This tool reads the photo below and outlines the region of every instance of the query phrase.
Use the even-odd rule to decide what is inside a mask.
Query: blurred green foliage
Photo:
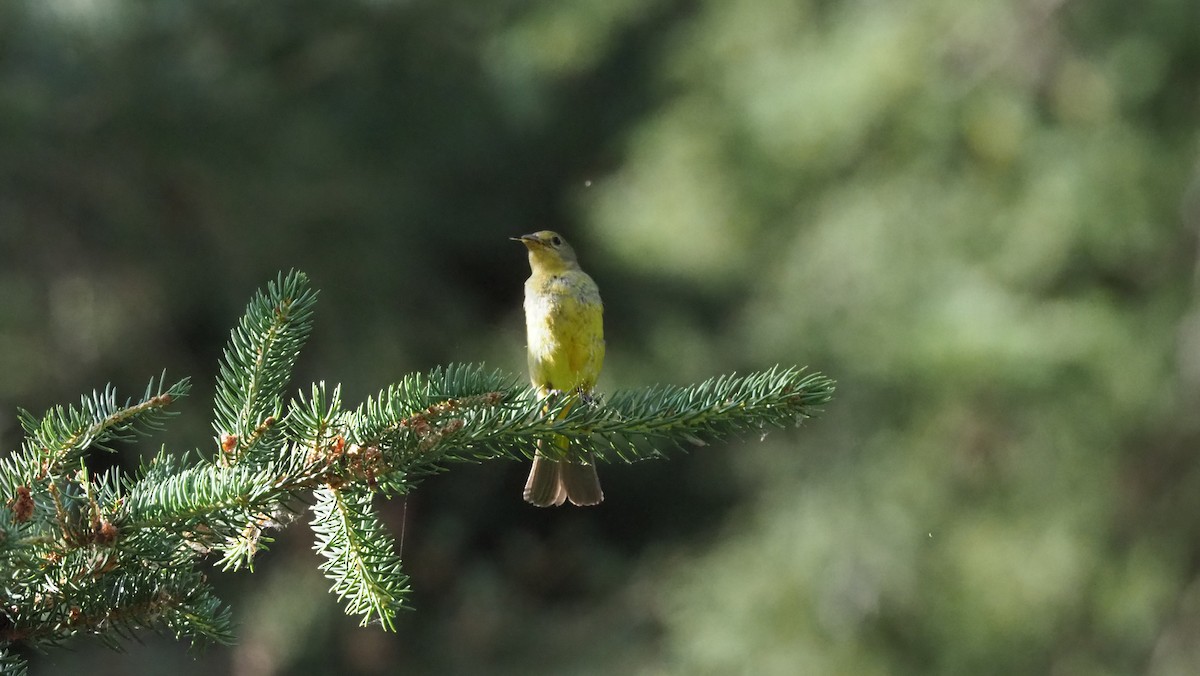
[[[465,468],[432,480],[391,512],[419,606],[394,636],[354,627],[327,594],[306,540],[284,537],[254,575],[229,576],[243,643],[190,658],[168,641],[113,655],[89,643],[37,660],[37,673],[162,673],[298,674],[333,667],[341,673],[1182,674],[1200,672],[1200,314],[1196,301],[1200,16],[1191,0],[963,2],[588,0],[506,2],[15,0],[0,6],[0,433],[16,447],[15,405],[38,409],[110,380],[126,390],[163,368],[204,381],[249,292],[282,269],[301,267],[323,291],[314,335],[299,378],[343,381],[351,402],[410,371],[453,360],[524,367],[519,299],[526,261],[504,238],[548,226],[569,233],[606,298],[609,357],[601,386],[689,381],[734,368],[808,363],[839,379],[839,395],[825,417],[799,431],[606,472],[607,503],[600,509],[536,511],[519,502],[522,468]],[[184,420],[171,444],[207,443],[203,386]]]

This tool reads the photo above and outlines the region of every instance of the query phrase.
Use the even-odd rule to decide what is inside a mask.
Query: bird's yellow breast
[[[578,269],[551,273],[534,273],[525,284],[525,312],[527,327],[529,369],[532,383],[543,392],[550,390],[569,391],[577,389],[589,392],[594,386],[604,360],[603,308],[597,286],[590,276]]]

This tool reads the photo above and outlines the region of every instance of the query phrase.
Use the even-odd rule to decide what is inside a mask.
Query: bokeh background
[[[0,447],[18,447],[17,405],[38,411],[110,382],[133,394],[162,369],[197,383],[168,433],[115,459],[127,468],[156,447],[212,449],[211,383],[222,344],[253,291],[284,269],[303,268],[322,291],[316,327],[295,382],[339,381],[352,404],[408,372],[464,360],[524,371],[521,289],[527,261],[509,236],[550,227],[570,237],[605,296],[609,354],[601,390],[689,381],[781,363],[813,366],[840,381],[827,412],[800,428],[677,454],[668,461],[601,468],[608,501],[599,509],[534,510],[519,500],[526,468],[514,462],[456,467],[386,508],[414,586],[414,606],[394,635],[358,626],[327,593],[304,526],[285,531],[251,574],[212,574],[238,620],[239,645],[198,651],[152,634],[118,654],[87,638],[33,659],[34,674],[890,674],[1200,674],[1200,329],[1196,269],[1200,200],[1200,13],[1194,0],[1011,0],[998,2],[830,0],[297,0],[275,3],[169,0],[5,0],[0,14]]]

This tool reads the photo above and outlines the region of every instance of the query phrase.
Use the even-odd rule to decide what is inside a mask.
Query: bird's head
[[[551,273],[578,268],[578,264],[575,252],[562,236],[552,231],[540,231],[511,239],[524,243],[529,252],[529,258],[531,269],[535,272],[547,272]]]

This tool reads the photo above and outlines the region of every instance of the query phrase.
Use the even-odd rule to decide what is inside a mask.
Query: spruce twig
[[[661,448],[702,444],[731,435],[796,424],[818,412],[832,397],[833,381],[818,373],[783,366],[741,376],[725,375],[691,386],[661,386],[616,392],[605,400],[578,401],[576,394],[538,399],[518,377],[478,365],[453,365],[405,377],[352,409],[344,406],[339,388],[317,383],[283,403],[297,355],[311,330],[316,295],[301,272],[278,277],[253,299],[231,336],[220,366],[213,423],[218,447],[215,454],[159,452],[131,476],[114,469],[97,473],[86,468],[87,451],[158,430],[171,413],[169,407],[189,391],[187,378],[166,386],[165,376],[150,381],[142,398],[120,403],[112,386],[82,399],[79,407],[54,407],[40,418],[20,411],[26,442],[0,464],[0,671],[19,674],[25,664],[10,650],[16,643],[47,648],[78,634],[94,634],[113,646],[137,630],[150,629],[201,642],[229,643],[233,636],[228,609],[216,597],[201,567],[211,554],[224,569],[248,568],[271,541],[270,533],[293,520],[294,506],[307,499],[321,567],[349,613],[391,630],[409,591],[393,541],[374,510],[373,497],[406,494],[425,476],[455,462],[529,458],[539,439],[565,435],[573,452],[594,451],[599,461],[633,461],[662,456]]]

